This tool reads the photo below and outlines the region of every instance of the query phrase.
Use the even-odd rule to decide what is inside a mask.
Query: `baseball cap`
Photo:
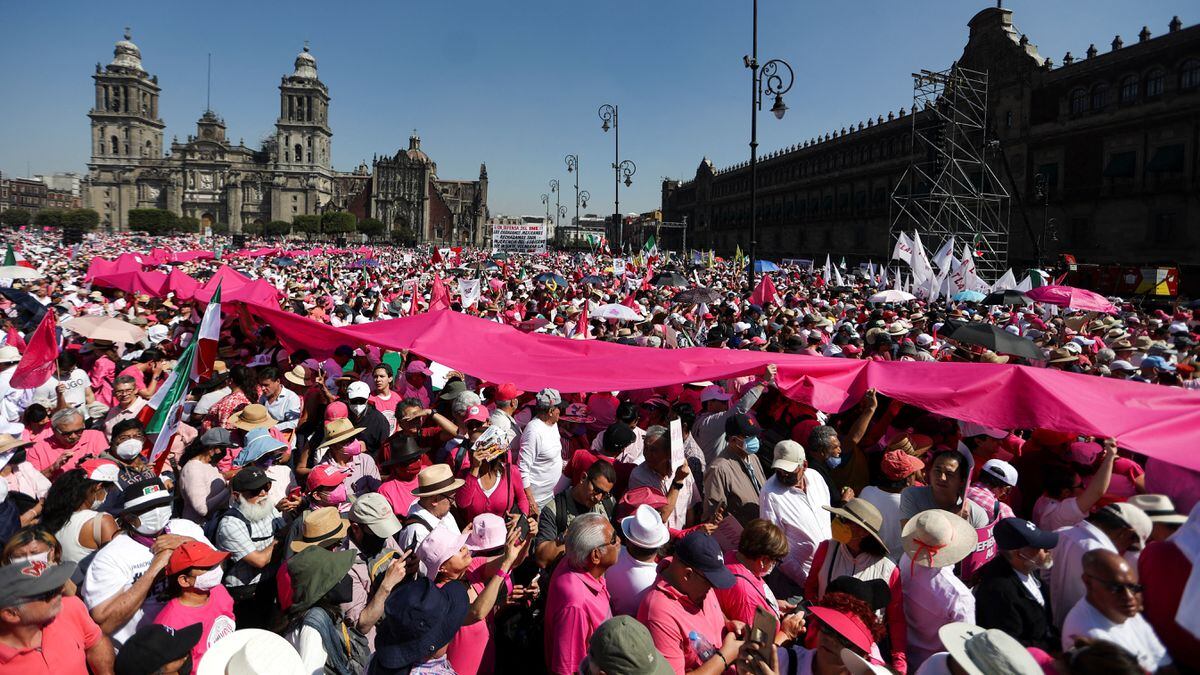
[[[732,398],[723,388],[717,385],[711,385],[706,387],[701,391],[700,400],[702,403],[713,400],[728,401]]]
[[[798,468],[806,461],[805,450],[800,444],[792,440],[782,440],[775,445],[774,452],[774,461],[771,468],[790,472],[794,471]]]
[[[232,442],[230,430],[218,427],[210,429],[203,434],[200,438],[200,445],[205,448],[222,447],[232,447],[236,445]]]
[[[981,471],[987,473],[996,479],[1011,487],[1015,487],[1018,480],[1018,472],[1011,464],[1003,460],[997,459],[990,459],[982,466]]]
[[[727,418],[725,426],[725,435],[730,436],[757,437],[760,435],[762,430],[758,423],[751,417],[747,414],[737,414]]]
[[[603,672],[633,675],[671,675],[674,671],[655,646],[647,628],[631,616],[623,615],[611,618],[596,628],[589,640],[587,659]]]
[[[1002,550],[1014,550],[1027,547],[1050,550],[1056,547],[1059,539],[1059,534],[1055,532],[1042,530],[1033,523],[1020,518],[1011,517],[1002,519],[995,525],[993,533],[997,546]]]
[[[313,468],[308,475],[307,484],[307,490],[312,491],[319,488],[334,487],[342,483],[348,473],[341,470],[331,464],[322,464]]]
[[[1110,371],[1118,372],[1134,372],[1138,369],[1133,364],[1126,360],[1122,359],[1116,359],[1109,364]]]
[[[348,515],[350,521],[367,527],[374,535],[385,539],[394,535],[402,529],[399,521],[386,498],[377,492],[370,492],[362,495],[354,500]]]
[[[263,468],[255,465],[251,465],[243,468],[233,477],[230,483],[231,489],[236,492],[242,492],[254,490],[258,490],[270,484],[272,481],[266,474]]]
[[[159,624],[150,624],[145,626],[123,643],[114,663],[114,674],[119,675],[140,675],[157,672],[165,665],[183,658],[188,655],[201,639],[203,632],[203,624],[198,622],[178,629]]]
[[[432,373],[426,364],[421,361],[417,360],[409,363],[406,367],[404,371],[407,374],[419,373],[428,376],[432,376]]]
[[[76,569],[76,563],[70,562],[55,565],[39,560],[28,560],[0,566],[0,608],[16,606],[29,598],[33,598],[64,586]]]
[[[1103,451],[1101,444],[1095,442],[1077,441],[1070,443],[1069,449],[1069,459],[1074,463],[1086,466],[1093,464]]]
[[[1161,370],[1170,372],[1175,370],[1175,366],[1170,364],[1159,355],[1145,356],[1141,362],[1141,368],[1150,367],[1157,370]]]
[[[492,401],[503,401],[516,399],[525,393],[519,389],[512,383],[503,383],[497,386],[492,397]]]
[[[544,388],[536,394],[535,399],[539,405],[548,406],[556,406],[561,405],[562,401],[561,394],[556,390],[551,388]]]
[[[365,382],[359,381],[354,381],[347,388],[347,399],[351,400],[356,399],[367,399],[370,395],[370,388]]]
[[[115,483],[119,477],[119,467],[114,461],[105,459],[94,458],[84,461],[80,466],[84,471],[87,479],[98,482],[110,482]]]
[[[732,587],[735,582],[734,576],[725,565],[723,554],[718,543],[709,535],[697,531],[693,531],[684,537],[676,547],[676,557],[685,564],[701,573],[715,589],[724,589]]]
[[[478,405],[473,405],[468,407],[465,413],[464,421],[470,421],[487,422],[489,418],[489,411],[484,406]]]
[[[138,514],[143,513],[157,507],[170,504],[172,500],[172,494],[158,477],[139,480],[130,484],[122,492],[122,513]]]
[[[166,574],[172,576],[192,568],[210,568],[222,562],[229,557],[230,553],[216,550],[204,542],[198,541],[189,541],[177,547],[170,557],[166,567]]]
[[[902,479],[923,468],[925,462],[901,449],[894,449],[884,453],[881,462],[881,472],[888,478],[894,481]]]

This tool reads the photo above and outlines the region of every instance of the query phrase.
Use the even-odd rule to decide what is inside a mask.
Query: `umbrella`
[[[552,283],[559,287],[565,287],[568,285],[566,280],[563,276],[556,273],[546,272],[533,277],[535,282],[544,283],[548,285]]]
[[[1101,312],[1113,314],[1118,312],[1117,308],[1109,301],[1097,293],[1084,289],[1067,286],[1049,285],[1031,289],[1026,294],[1031,300],[1080,310]]]
[[[36,270],[26,267],[14,265],[8,266],[0,266],[0,279],[29,280],[41,279],[45,276]]]
[[[765,260],[756,260],[754,266],[756,272],[759,273],[780,271],[780,268],[773,262]]]
[[[585,285],[591,284],[592,285],[607,285],[607,280],[600,276],[596,275],[589,275],[581,278],[581,283]]]
[[[982,346],[999,354],[1006,354],[1021,357],[1032,360],[1041,360],[1045,358],[1044,352],[1031,340],[1011,333],[993,324],[981,323],[968,323],[955,327],[947,337],[958,342]]]
[[[868,301],[874,303],[893,303],[910,301],[916,299],[913,294],[894,289],[889,289],[874,294],[869,297]]]
[[[294,266],[298,263],[294,258],[288,257],[276,257],[272,262],[273,265],[277,267],[290,267]]]
[[[490,259],[482,262],[482,268],[487,269],[500,269],[500,265]]]
[[[378,260],[370,258],[363,258],[353,262],[348,265],[348,269],[377,268],[380,264]]]
[[[504,252],[495,252],[489,257],[493,260],[502,261],[508,261],[509,257],[508,253]]]
[[[1009,290],[997,291],[988,294],[981,302],[986,305],[1027,305],[1031,304],[1031,300],[1022,292],[1010,289]]]
[[[657,274],[652,278],[650,283],[655,286],[664,286],[687,287],[689,282],[682,276],[676,272],[672,271],[665,271]]]
[[[672,302],[679,304],[709,304],[714,303],[720,300],[722,296],[719,292],[709,288],[697,287],[681,291],[672,298]]]
[[[105,340],[118,343],[135,343],[145,338],[145,331],[138,327],[124,321],[110,317],[102,316],[85,316],[72,319],[62,324],[63,328],[93,340]]]
[[[0,295],[7,299],[14,304],[17,310],[18,327],[25,331],[33,330],[41,321],[48,308],[30,294],[24,291],[0,286]]]
[[[984,294],[977,291],[969,290],[963,290],[954,294],[951,299],[955,301],[978,302],[982,300],[986,297]]]
[[[642,321],[645,318],[637,311],[627,306],[615,303],[599,305],[589,314],[590,318],[603,318],[608,319]]]

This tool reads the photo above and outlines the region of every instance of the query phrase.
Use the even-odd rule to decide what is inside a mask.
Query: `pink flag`
[[[583,339],[591,339],[588,309],[589,302],[585,297],[582,307],[575,333],[577,335],[581,335]]]
[[[761,307],[765,306],[769,303],[777,304],[778,300],[778,295],[775,287],[769,275],[763,274],[760,282],[750,297],[750,302]]]
[[[451,309],[449,293],[439,276],[435,275],[432,285],[430,297],[429,311],[443,310],[447,310]]]
[[[55,312],[48,311],[30,339],[29,343],[11,377],[12,387],[18,389],[31,389],[41,386],[49,379],[54,370],[59,352],[56,330]]]
[[[27,347],[27,343],[16,328],[16,327],[10,324],[7,331],[7,344],[15,347],[23,352]]]

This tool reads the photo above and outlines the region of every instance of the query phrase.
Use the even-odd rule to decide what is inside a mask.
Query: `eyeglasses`
[[[1101,585],[1107,590],[1115,595],[1119,595],[1127,592],[1134,595],[1142,594],[1144,586],[1140,584],[1128,584],[1102,579],[1090,574],[1084,574]]]
[[[598,495],[602,498],[606,498],[611,494],[611,490],[606,490],[598,487],[593,481],[589,481],[590,490],[592,494]]]
[[[59,434],[63,436],[67,436],[80,435],[85,431],[85,427],[80,427],[76,429],[63,430],[59,430]]]

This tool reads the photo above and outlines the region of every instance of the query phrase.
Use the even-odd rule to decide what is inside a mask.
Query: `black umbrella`
[[[710,304],[718,301],[723,297],[720,293],[712,289],[702,287],[698,287],[684,290],[678,293],[672,298],[672,302],[679,304]]]
[[[1006,290],[993,292],[984,297],[980,302],[985,305],[1029,305],[1033,303],[1025,294],[1019,291],[1010,289]]]
[[[607,285],[608,281],[602,277],[597,275],[589,275],[581,278],[581,283],[585,285],[598,285],[603,286]]]
[[[29,293],[12,288],[0,287],[0,295],[2,295],[16,306],[18,314],[16,323],[22,332],[28,332],[36,328],[46,311],[46,307]]]
[[[676,272],[670,271],[665,271],[659,273],[652,278],[650,283],[655,286],[664,286],[687,287],[689,282],[682,276]]]
[[[545,273],[541,273],[534,277],[534,282],[548,284],[554,284],[559,287],[567,287],[567,280],[561,275],[555,273],[547,272]]]
[[[947,337],[958,342],[981,346],[1000,354],[1012,355],[1032,360],[1045,360],[1045,354],[1033,341],[1009,332],[993,324],[981,323],[968,323],[956,327]]]

